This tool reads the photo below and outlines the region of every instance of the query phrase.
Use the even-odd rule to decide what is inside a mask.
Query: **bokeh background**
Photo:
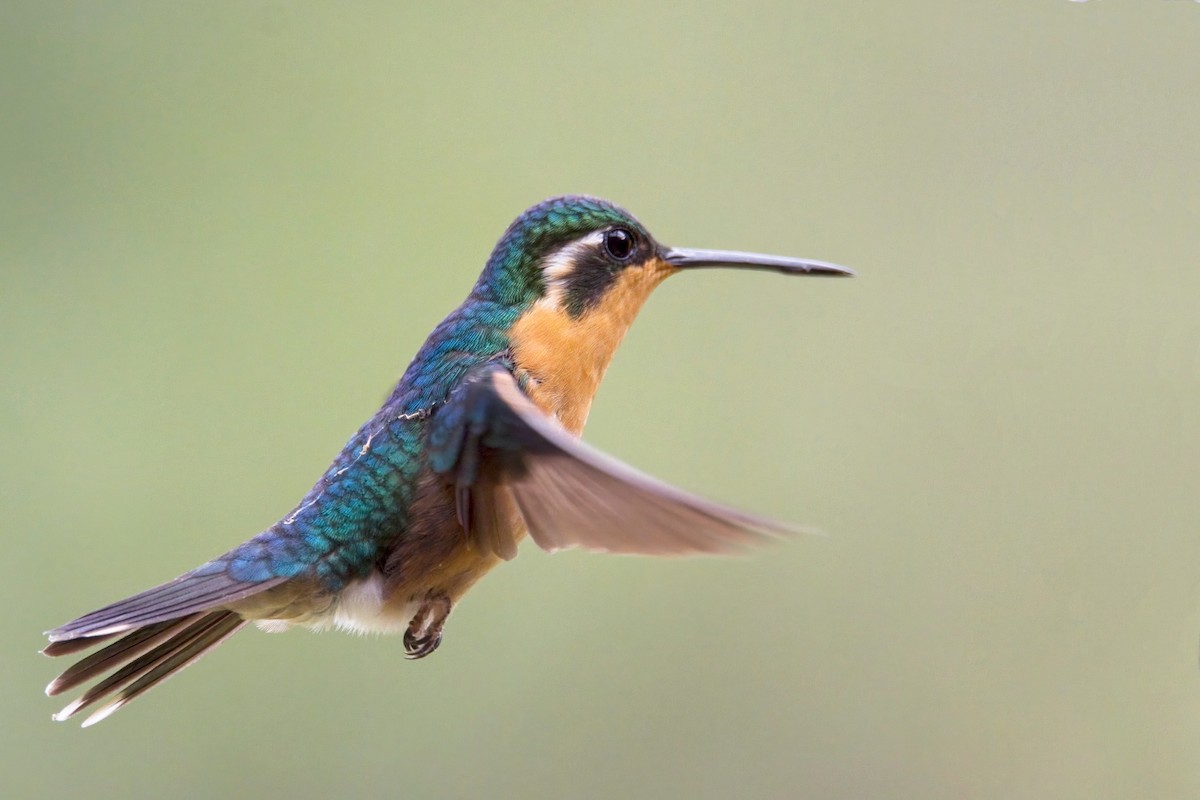
[[[4,3],[0,11],[0,504],[6,557],[0,560],[0,794],[6,797],[1182,798],[1200,795],[1200,84],[1200,4],[1164,1],[945,2],[740,3],[723,6],[241,3]],[[625,204],[668,244],[765,250],[837,261],[861,270],[853,282],[711,272],[673,279],[652,299],[621,350],[594,407],[587,439],[641,468],[714,498],[825,530],[736,560],[657,561],[541,552],[532,547],[485,579],[457,609],[436,657],[407,664],[399,640],[246,631],[182,676],[93,730],[52,722],[42,687],[62,665],[37,656],[42,629],[179,573],[251,535],[287,511],[388,391],[429,329],[464,297],[497,236],[524,206],[561,192],[591,192]]]

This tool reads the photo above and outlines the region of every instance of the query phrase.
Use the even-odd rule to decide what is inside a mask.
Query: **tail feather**
[[[47,633],[50,643],[42,652],[50,657],[76,654],[101,643],[107,644],[72,665],[46,687],[47,694],[56,695],[99,677],[98,681],[53,717],[62,721],[103,700],[110,698],[84,722],[85,727],[96,723],[195,660],[246,624],[244,601],[288,581],[287,577],[270,577],[270,571],[252,571],[253,556],[264,548],[256,539],[176,579],[80,617]]]
[[[132,632],[71,666],[47,686],[46,693],[49,697],[57,695],[127,662],[166,639],[171,633],[195,620],[200,614],[196,614],[174,620],[147,626]],[[71,646],[81,642],[83,646],[94,644],[94,638],[85,638],[58,643]],[[42,652],[51,655],[64,654],[47,652],[56,645],[50,645]]]
[[[92,636],[82,636],[78,638],[58,641],[50,643],[40,653],[50,657],[58,657],[67,655],[91,648],[100,642],[117,636],[118,632]]]
[[[103,699],[115,695],[84,721],[83,726],[87,727],[102,720],[148,690],[195,661],[246,624],[246,620],[235,612],[227,610],[217,610],[202,614],[193,614],[141,628],[74,665],[47,687],[47,694],[57,694],[120,665],[125,664],[53,716],[55,720],[62,721]]]
[[[271,588],[287,579],[281,577],[252,582],[239,581],[224,571],[208,573],[193,571],[165,584],[150,589],[85,615],[47,633],[51,642],[56,643],[81,637],[94,637],[105,636],[148,625],[172,620],[193,613],[231,604]]]

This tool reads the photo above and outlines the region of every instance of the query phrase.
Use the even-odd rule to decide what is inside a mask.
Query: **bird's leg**
[[[404,643],[407,659],[419,659],[432,653],[440,644],[445,622],[452,608],[452,601],[445,595],[430,595],[425,598],[409,625],[404,635]]]

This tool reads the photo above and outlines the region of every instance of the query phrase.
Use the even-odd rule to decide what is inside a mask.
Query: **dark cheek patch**
[[[589,252],[579,258],[567,279],[563,299],[565,309],[572,318],[578,318],[597,304],[616,280],[623,265],[615,264],[599,253]]]

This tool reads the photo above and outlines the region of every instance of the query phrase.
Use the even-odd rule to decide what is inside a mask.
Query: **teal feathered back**
[[[427,422],[471,368],[502,355],[509,347],[508,332],[513,324],[545,291],[540,266],[546,255],[584,233],[610,224],[644,230],[631,214],[608,201],[582,196],[553,197],[528,209],[512,223],[496,245],[469,297],[431,333],[384,405],[357,433],[294,511],[276,525],[200,570],[225,571],[237,580],[252,582],[311,573],[320,578],[331,592],[368,573],[385,550],[406,528],[418,478],[427,467],[425,450]]]

